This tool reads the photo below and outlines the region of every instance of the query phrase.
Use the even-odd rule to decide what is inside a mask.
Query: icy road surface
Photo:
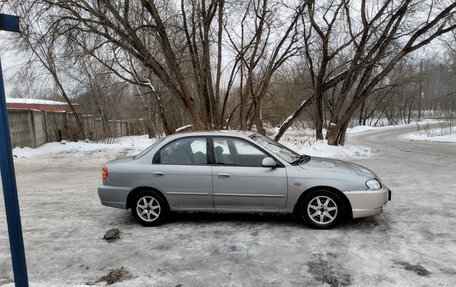
[[[90,285],[104,286],[110,277],[114,286],[389,286],[455,286],[456,275],[456,143],[443,143],[408,141],[403,134],[413,132],[414,126],[370,131],[349,136],[349,143],[367,145],[372,149],[372,158],[352,160],[375,170],[393,191],[393,199],[383,214],[372,218],[357,220],[339,225],[336,229],[323,231],[309,229],[289,216],[229,215],[209,215],[205,214],[177,215],[164,225],[156,228],[145,228],[135,223],[130,212],[101,206],[95,189],[100,182],[100,165],[106,160],[125,155],[128,151],[92,151],[15,160],[29,275],[31,286],[67,286]],[[12,277],[3,204],[1,199],[0,210],[0,286],[12,282]],[[119,240],[109,243],[103,240],[106,230],[117,227],[121,232]]]

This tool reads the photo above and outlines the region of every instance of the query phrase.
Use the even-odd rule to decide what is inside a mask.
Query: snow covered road
[[[351,160],[373,169],[393,191],[393,198],[382,215],[342,224],[335,229],[322,231],[310,229],[288,216],[177,214],[165,225],[155,228],[145,228],[135,223],[130,212],[101,206],[95,189],[100,182],[100,167],[103,162],[133,152],[122,150],[95,150],[68,154],[63,152],[47,156],[19,159],[15,161],[20,200],[27,260],[31,286],[67,286],[90,285],[104,286],[105,275],[116,269],[119,278],[112,286],[397,286],[454,286],[456,276],[456,143],[444,143],[409,141],[404,138],[404,133],[413,131],[414,127],[402,127],[370,131],[351,135],[347,143],[365,145],[372,149],[372,158]],[[8,245],[2,198],[0,203],[0,286],[12,281],[11,263]],[[106,231],[115,227],[121,231],[119,240],[109,243],[102,239]]]

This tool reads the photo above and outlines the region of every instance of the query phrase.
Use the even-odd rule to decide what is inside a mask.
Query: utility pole
[[[420,65],[419,82],[419,89],[418,106],[418,120],[421,120],[421,111],[422,107],[421,105],[423,93],[422,90],[422,80],[423,76],[422,72],[423,68],[423,61],[421,58]]]
[[[8,230],[13,270],[15,287],[28,287],[28,280],[26,263],[22,232],[21,222],[14,166],[10,134],[3,80],[1,65],[0,60],[0,157],[0,165],[3,189],[5,207]],[[19,17],[11,15],[0,14],[0,30],[15,32],[19,32]]]

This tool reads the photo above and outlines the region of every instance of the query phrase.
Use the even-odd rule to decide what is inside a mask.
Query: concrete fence
[[[82,118],[84,123],[85,135],[81,137],[77,132],[76,120],[74,114],[66,112],[53,112],[15,109],[9,109],[8,116],[10,125],[12,144],[13,147],[30,147],[35,148],[47,142],[66,140],[81,140],[86,139],[98,141],[108,138],[145,134],[146,132],[144,120],[126,121],[109,121],[109,127],[104,128],[102,120],[91,115],[84,115]],[[107,131],[110,131],[108,135]]]

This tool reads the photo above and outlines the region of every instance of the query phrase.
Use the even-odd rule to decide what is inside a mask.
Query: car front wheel
[[[167,212],[167,207],[162,197],[153,192],[147,191],[141,191],[135,198],[134,204],[131,209],[133,215],[138,222],[145,226],[156,226],[162,223]]]
[[[338,195],[331,191],[325,190],[316,190],[309,193],[301,203],[300,212],[301,218],[309,225],[314,228],[321,229],[326,229],[331,228],[338,224],[344,213],[342,201]]]

